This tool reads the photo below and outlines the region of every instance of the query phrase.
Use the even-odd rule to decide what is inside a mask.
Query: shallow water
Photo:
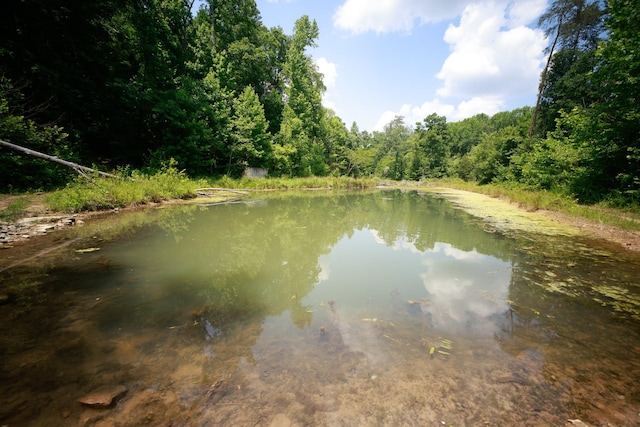
[[[184,206],[113,216],[65,234],[59,233],[1,252],[0,271],[1,291],[12,296],[9,303],[1,305],[0,425],[275,425],[564,425],[568,419],[580,419],[590,425],[634,426],[640,424],[640,257],[601,242],[584,239],[498,231],[439,198],[411,191],[261,194],[246,203],[206,207]],[[97,387],[122,383],[129,391],[109,409],[81,407],[77,400]],[[32,255],[52,246],[58,248],[23,262]]]

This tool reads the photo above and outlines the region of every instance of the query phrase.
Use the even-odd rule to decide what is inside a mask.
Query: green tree
[[[550,43],[546,50],[548,55],[546,64],[541,76],[538,95],[529,130],[529,136],[533,135],[537,128],[537,121],[545,87],[549,87],[548,76],[553,57],[557,50],[568,50],[575,53],[581,50],[593,50],[598,44],[603,28],[602,17],[604,13],[601,0],[554,0],[544,14],[539,18],[538,26],[544,28]]]
[[[318,36],[318,27],[316,22],[310,20],[306,15],[296,21],[294,32],[283,67],[286,103],[284,107],[281,127],[277,140],[280,145],[289,145],[293,154],[290,165],[292,174],[306,176],[306,175],[326,173],[326,161],[322,142],[321,125],[323,114],[323,108],[321,104],[321,96],[325,89],[321,75],[311,58],[305,52],[306,47],[316,47],[315,40]]]
[[[478,144],[482,135],[495,129],[488,115],[484,114],[479,114],[472,117],[464,119],[458,122],[453,122],[446,124],[450,139],[450,148],[452,156],[461,157],[470,151],[472,147]]]
[[[437,178],[444,177],[447,173],[447,166],[450,150],[450,138],[445,117],[433,113],[425,118],[422,122],[417,122],[415,131],[417,144],[424,157],[424,163],[422,167],[423,176],[431,178]]]
[[[617,192],[627,199],[637,202],[640,190],[640,78],[640,31],[640,5],[634,0],[611,0],[609,4],[609,15],[606,24],[611,37],[602,44],[596,55],[600,61],[593,75],[598,93],[598,100],[588,108],[580,110],[580,114],[586,114],[589,119],[590,128],[588,132],[577,132],[576,143],[588,147],[590,152],[585,179],[587,184],[600,190],[599,197],[611,191]],[[586,199],[590,195],[583,195]]]
[[[12,110],[19,110],[16,106],[20,101],[20,92],[14,87],[9,79],[0,76],[0,139],[41,152],[68,160],[74,160],[74,153],[65,133],[56,125],[40,126],[26,117]],[[58,165],[4,148],[0,148],[0,191],[4,193],[10,193],[16,190],[25,190],[48,189],[61,184],[68,180],[72,172],[68,168]]]
[[[386,124],[382,133],[378,132],[374,132],[374,136],[372,142],[376,150],[373,166],[374,173],[379,176],[388,177],[392,179],[403,179],[405,172],[405,157],[411,148],[411,143],[409,140],[411,133],[411,129],[405,125],[403,116],[395,116],[393,120]]]
[[[247,167],[270,167],[273,154],[272,137],[268,132],[268,125],[264,115],[264,111],[257,95],[251,86],[247,86],[245,89],[233,103],[233,113],[231,121],[231,140],[227,173],[237,175]]]

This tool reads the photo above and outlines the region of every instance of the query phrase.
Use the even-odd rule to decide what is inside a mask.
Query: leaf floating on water
[[[76,253],[88,253],[95,252],[100,250],[100,248],[92,247],[93,248],[79,249],[75,250]]]
[[[441,342],[438,351],[438,353],[445,355],[449,355],[452,350],[452,341],[442,337]]]

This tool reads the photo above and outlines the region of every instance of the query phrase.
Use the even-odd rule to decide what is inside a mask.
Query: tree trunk
[[[85,175],[84,172],[97,173],[102,176],[121,179],[120,177],[84,166],[71,162],[60,159],[54,156],[52,156],[24,147],[20,146],[1,140],[0,141],[0,146],[4,146],[26,154],[61,164],[65,166],[69,167],[73,169],[80,174]]]
[[[546,64],[542,74],[538,92],[536,104],[534,110],[532,119],[528,134],[529,137],[532,137],[535,129],[540,106],[542,94],[547,77],[550,65],[556,45],[559,39],[562,25],[562,18],[558,24],[556,34],[548,56]]]

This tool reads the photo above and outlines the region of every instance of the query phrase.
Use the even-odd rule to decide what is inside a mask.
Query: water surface
[[[0,425],[194,425],[560,425],[577,418],[591,425],[640,425],[640,334],[639,297],[640,257],[612,246],[586,239],[497,231],[440,198],[414,192],[335,192],[255,195],[248,203],[204,207],[182,206],[114,216],[65,234],[59,233],[5,252],[0,269],[28,257],[28,252],[57,245],[55,250],[1,272],[2,291],[11,294],[10,302],[1,306]],[[76,400],[99,386],[125,384],[129,390],[112,408],[97,410],[81,406]]]

